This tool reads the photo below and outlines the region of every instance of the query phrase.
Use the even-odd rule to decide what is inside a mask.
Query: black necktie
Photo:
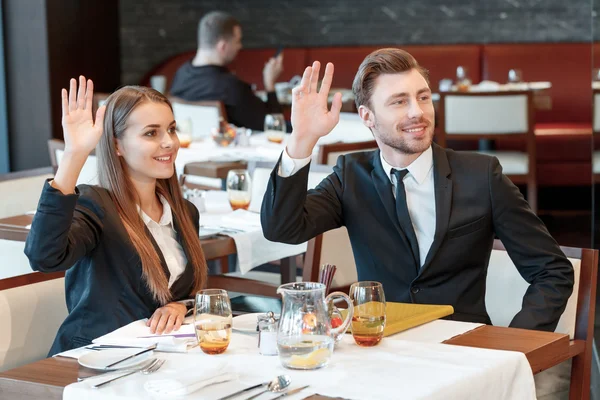
[[[418,243],[413,227],[408,209],[405,188],[403,181],[403,179],[409,171],[406,169],[400,170],[392,169],[391,172],[397,177],[396,190],[396,211],[399,222],[410,243],[411,248],[417,267],[420,268],[420,259]]]

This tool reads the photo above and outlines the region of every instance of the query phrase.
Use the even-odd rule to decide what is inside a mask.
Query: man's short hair
[[[406,51],[395,48],[385,48],[374,51],[365,58],[361,64],[353,81],[352,90],[355,97],[355,104],[358,109],[362,104],[371,107],[370,103],[375,81],[381,74],[392,74],[406,72],[415,69],[424,77],[429,85],[429,74],[427,70],[420,66],[414,57]]]
[[[199,47],[204,48],[214,48],[220,39],[229,39],[234,36],[234,26],[240,26],[239,21],[227,13],[218,11],[214,11],[208,13],[200,19],[198,26],[198,39]]]

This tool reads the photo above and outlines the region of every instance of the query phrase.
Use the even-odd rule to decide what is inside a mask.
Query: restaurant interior
[[[227,0],[1,0],[0,5],[0,315],[0,399],[139,399],[178,394],[190,399],[245,398],[263,389],[262,400],[289,393],[289,399],[482,399],[600,399],[600,320],[597,294],[600,223],[600,0],[372,1],[344,0]],[[342,226],[298,244],[286,244],[266,239],[261,226],[261,208],[274,168],[292,133],[293,88],[299,86],[306,67],[317,61],[335,65],[328,105],[336,91],[341,93],[341,115],[330,134],[321,138],[312,152],[308,188],[314,188],[331,174],[340,155],[378,149],[378,143],[360,118],[351,85],[365,56],[382,47],[407,50],[428,72],[435,117],[435,144],[461,152],[479,152],[497,157],[505,175],[513,182],[574,267],[573,292],[555,329],[546,332],[509,327],[529,287],[510,250],[498,238],[494,243],[486,279],[485,306],[493,325],[452,320],[449,304],[422,305],[388,302],[382,317],[388,320],[375,345],[360,343],[355,319],[364,308],[357,293],[369,293],[372,304],[385,304],[382,285],[365,288],[358,278],[349,232]],[[81,75],[93,80],[92,114],[110,102],[109,95],[125,85],[149,86],[170,98],[181,147],[173,166],[184,198],[195,204],[200,216],[200,241],[209,273],[205,287],[224,291],[198,293],[181,330],[189,326],[192,340],[163,342],[154,337],[133,343],[146,328],[128,319],[115,331],[81,344],[81,348],[49,357],[50,346],[69,312],[65,300],[73,286],[65,283],[65,271],[34,272],[25,250],[45,182],[53,178],[66,154],[60,90]],[[264,66],[273,57],[283,57],[283,69],[274,87],[282,112],[267,114],[263,132],[232,124],[230,107],[219,98],[187,101],[169,93],[177,71],[197,55],[199,20],[210,11],[226,11],[240,23],[242,48],[227,68],[265,101],[268,95],[264,82]],[[331,345],[299,356],[280,339],[294,330],[299,318],[290,315],[313,301],[320,306],[314,315]],[[230,320],[224,354],[215,355],[201,346],[202,336],[195,326],[203,299],[227,311],[208,310]],[[76,184],[99,185],[97,149],[87,157]],[[107,347],[120,347],[116,357],[136,359],[116,374],[98,358]],[[561,379],[551,374],[568,363],[560,395],[551,387]],[[414,323],[411,312],[426,319]],[[118,381],[101,381],[104,373]],[[118,319],[121,311],[105,309]],[[129,354],[142,348],[144,355]]]

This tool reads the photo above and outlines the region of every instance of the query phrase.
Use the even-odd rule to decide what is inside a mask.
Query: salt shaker
[[[277,342],[277,334],[278,322],[273,312],[269,311],[266,315],[266,318],[259,318],[258,325],[259,337],[259,341],[258,345],[260,354],[263,355],[278,355]]]

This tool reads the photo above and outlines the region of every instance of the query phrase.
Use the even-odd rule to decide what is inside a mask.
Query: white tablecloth
[[[315,393],[334,397],[338,396],[350,399],[471,399],[502,400],[509,399],[522,400],[535,399],[535,390],[532,372],[524,353],[490,350],[440,344],[435,342],[472,329],[479,325],[449,321],[437,321],[384,339],[378,347],[362,348],[355,345],[351,336],[347,334],[337,347],[328,365],[320,370],[310,371],[287,370],[280,365],[278,357],[260,356],[257,347],[257,336],[233,333],[231,343],[226,353],[216,356],[205,355],[197,348],[186,354],[158,353],[159,357],[167,360],[162,369],[151,375],[135,374],[112,383],[100,389],[90,389],[91,382],[74,383],[65,388],[63,400],[75,400],[116,399],[120,400],[153,399],[143,390],[144,382],[176,376],[182,371],[194,370],[195,366],[226,361],[231,371],[238,373],[239,380],[209,386],[183,398],[208,400],[217,398],[282,374],[289,374],[293,380],[290,389],[310,384],[310,387],[293,396],[289,396],[290,400],[302,399]],[[418,338],[430,338],[426,341],[414,341]],[[275,395],[266,395],[261,399],[269,399]]]
[[[234,223],[232,216],[233,212],[229,204],[226,191],[211,191],[207,193],[206,202],[206,212],[200,214],[200,225],[210,227],[221,227],[235,229],[239,229],[239,232],[226,231],[223,233],[232,237],[236,243],[238,262],[238,267],[242,274],[246,273],[257,266],[276,260],[297,255],[306,252],[307,244],[291,245],[282,243],[272,242],[266,239],[263,234],[259,222],[259,215],[254,213],[257,221],[254,225],[250,224],[246,221],[240,221],[239,224]]]

